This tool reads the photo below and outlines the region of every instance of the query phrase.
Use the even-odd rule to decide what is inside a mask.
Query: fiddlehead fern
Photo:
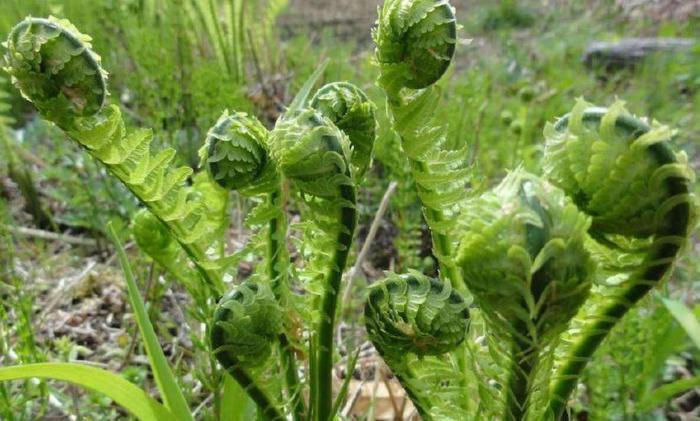
[[[267,150],[267,142],[268,132],[257,119],[248,116],[244,113],[232,113],[224,112],[217,122],[209,131],[204,145],[200,152],[202,160],[214,180],[222,187],[228,190],[241,190],[245,191],[253,188],[257,191],[266,189],[275,190],[279,187],[274,166],[270,161]],[[274,182],[260,182],[270,180]]]
[[[6,56],[7,70],[12,77],[12,81],[20,90],[23,96],[33,103],[49,120],[70,124],[70,118],[90,116],[98,112],[102,107],[108,94],[106,85],[107,73],[101,66],[101,59],[91,48],[90,37],[80,33],[68,20],[60,20],[53,17],[46,19],[29,17],[21,22],[13,28],[5,45],[9,50]]]
[[[229,114],[226,110],[208,133],[206,141],[200,152],[202,163],[207,169],[212,178],[224,189],[237,191],[246,195],[267,194],[267,202],[259,205],[253,213],[264,213],[266,217],[258,223],[267,222],[267,247],[266,270],[271,288],[278,302],[282,307],[287,304],[286,296],[288,289],[286,276],[288,256],[286,249],[286,231],[287,223],[280,202],[280,178],[274,164],[269,157],[268,146],[268,131],[256,118],[247,116],[244,112]],[[287,336],[282,330],[278,338],[284,363],[288,393],[295,405],[295,413],[299,418],[303,412],[303,405],[294,356]]]
[[[460,244],[458,260],[465,282],[496,336],[498,342],[510,344],[510,349],[505,351],[512,362],[506,395],[506,419],[521,420],[527,415],[530,395],[534,387],[540,353],[557,338],[588,296],[594,270],[592,259],[584,247],[591,219],[580,212],[561,190],[519,170],[510,174],[497,188],[471,201],[465,212],[466,231]]]
[[[353,175],[359,179],[364,175],[371,162],[376,132],[375,106],[361,89],[348,82],[335,82],[326,85],[319,89],[310,102],[310,106],[332,121],[335,125],[347,135],[352,147],[351,162],[354,168]]]
[[[374,36],[377,47],[376,56],[381,72],[378,83],[391,95],[397,94],[401,88],[424,89],[438,81],[448,68],[455,51],[457,28],[454,10],[447,0],[386,0],[382,9]]]
[[[432,232],[434,251],[440,265],[441,277],[450,281],[460,290],[464,290],[464,284],[453,262],[455,245],[450,237],[456,237],[450,231],[455,227],[460,207],[467,196],[466,187],[470,173],[466,158],[466,144],[455,148],[448,145],[448,125],[440,111],[441,92],[434,84],[443,76],[451,61],[455,50],[457,25],[453,9],[446,0],[386,0],[380,14],[373,35],[376,45],[376,61],[381,73],[376,83],[387,93],[387,102],[393,118],[393,127],[401,137],[403,150],[408,158],[427,222]]]
[[[311,380],[312,386],[312,400],[318,412],[314,414],[316,419],[325,421],[330,417],[332,387],[331,376],[333,360],[333,334],[341,280],[351,247],[357,222],[356,193],[350,164],[351,148],[348,137],[328,119],[314,109],[302,109],[280,120],[271,134],[270,153],[281,174],[291,181],[306,199],[314,211],[315,222],[332,241],[323,245],[331,249],[315,248],[318,254],[331,253],[329,261],[325,262],[326,268],[323,277],[320,319],[318,323],[317,363],[312,366]]]
[[[5,70],[12,76],[12,80],[26,98],[34,103],[43,116],[55,123],[120,180],[165,224],[193,261],[203,278],[215,289],[221,290],[219,273],[227,260],[210,259],[206,253],[219,229],[220,218],[209,218],[211,202],[183,184],[193,171],[187,167],[175,168],[171,163],[176,153],[171,147],[153,155],[151,151],[152,132],[148,130],[126,130],[118,106],[102,107],[106,94],[106,73],[100,65],[99,57],[91,50],[90,40],[66,20],[26,18],[13,29],[5,45],[7,49]]]
[[[439,400],[439,394],[413,378],[415,361],[407,357],[411,354],[421,359],[428,356],[439,357],[456,349],[465,339],[469,325],[469,313],[466,303],[459,293],[439,280],[429,278],[417,272],[404,275],[389,274],[387,278],[371,287],[365,309],[365,321],[369,338],[405,388],[424,420],[432,419],[429,411]],[[449,379],[442,379],[443,383]]]
[[[262,388],[252,379],[261,376],[252,374],[257,368],[262,367],[270,357],[274,348],[273,344],[282,331],[282,313],[271,290],[262,284],[251,282],[245,282],[233,289],[221,299],[215,311],[213,325],[210,332],[211,345],[215,356],[221,364],[240,384],[257,404],[266,419],[277,420],[286,419],[279,409],[279,405],[272,399],[267,391]]]
[[[612,328],[627,311],[668,275],[679,252],[688,238],[695,212],[695,200],[690,193],[689,185],[694,176],[683,153],[675,153],[671,146],[672,130],[655,122],[650,124],[629,114],[620,101],[608,109],[593,107],[581,100],[569,115],[546,127],[545,173],[573,199],[581,209],[592,217],[591,234],[605,249],[606,261],[633,262],[633,267],[612,267],[617,272],[624,272],[626,280],[598,298],[602,301],[593,314],[586,316],[581,334],[577,335],[555,377],[549,407],[550,414],[559,417],[563,412],[569,397],[589,359]]]
[[[133,217],[132,224],[132,234],[139,248],[170,273],[176,279],[185,286],[191,294],[197,287],[196,282],[201,280],[198,274],[191,269],[187,264],[186,257],[165,224],[149,211],[146,209],[142,209]]]

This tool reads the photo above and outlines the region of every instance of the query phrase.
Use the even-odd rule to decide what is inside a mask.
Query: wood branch
[[[350,297],[352,286],[364,260],[375,237],[384,215],[388,207],[390,199],[397,187],[397,182],[392,181],[385,192],[374,218],[367,236],[354,265],[345,275],[347,280],[345,293],[344,293],[342,302],[347,303]]]

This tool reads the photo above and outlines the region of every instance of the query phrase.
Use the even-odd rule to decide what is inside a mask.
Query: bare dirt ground
[[[315,28],[333,26],[340,35],[364,34],[369,31],[361,32],[356,29],[370,27],[375,22],[377,7],[384,1],[378,0],[291,0],[289,10],[281,21],[282,25],[291,29],[306,26]],[[650,18],[655,21],[685,21],[691,18],[700,18],[700,0],[615,0],[615,4],[622,9],[623,13],[631,19]],[[481,0],[452,0],[452,4],[463,13],[474,13],[477,8],[483,7],[492,3]],[[521,2],[535,9],[553,7],[559,5],[565,5],[580,0],[526,0]],[[599,0],[586,0],[594,8]],[[498,0],[492,0],[494,4]]]

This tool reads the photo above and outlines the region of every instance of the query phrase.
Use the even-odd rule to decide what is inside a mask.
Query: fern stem
[[[683,198],[689,195],[688,179],[679,177],[670,177],[664,181],[668,194],[667,202],[672,206],[663,216],[660,230],[655,234],[651,250],[642,263],[638,273],[634,274],[628,285],[593,317],[596,321],[588,326],[580,338],[573,346],[563,365],[559,369],[555,376],[555,382],[550,390],[550,401],[548,405],[548,413],[558,420],[563,415],[568,400],[584,369],[596,350],[611,330],[624,315],[652,289],[660,283],[670,272],[684,241],[688,235],[692,212],[690,200],[686,199],[673,203],[674,198]],[[669,145],[664,143],[657,143],[649,147],[649,151],[660,166],[677,162],[675,155]],[[645,133],[650,129],[643,123],[624,115],[619,117],[615,123],[616,127],[629,133]],[[584,121],[596,121],[602,119],[602,111],[584,114]],[[557,125],[566,125],[567,121],[563,118]]]
[[[288,291],[286,272],[286,263],[287,255],[284,240],[286,236],[287,223],[280,202],[280,190],[269,193],[268,199],[271,205],[280,207],[280,214],[269,221],[268,236],[268,247],[267,270],[272,289],[278,301],[284,308],[286,303],[286,295]],[[279,336],[279,343],[285,375],[286,386],[288,394],[292,402],[294,420],[302,420],[305,412],[297,370],[296,361],[287,335],[283,332]],[[284,272],[280,272],[280,268],[284,268]]]
[[[340,288],[340,283],[352,244],[354,232],[357,224],[356,197],[355,187],[344,183],[340,188],[341,199],[346,203],[340,208],[340,226],[336,241],[336,248],[325,281],[325,291],[322,300],[321,318],[318,329],[318,361],[316,367],[316,373],[311,375],[316,379],[317,384],[315,420],[326,421],[331,418],[332,402],[332,379],[334,326]]]
[[[538,348],[534,346],[531,334],[523,336],[517,336],[513,338],[512,351],[511,355],[512,361],[508,386],[508,392],[505,409],[507,411],[504,417],[505,420],[519,421],[526,419],[531,380],[536,368],[538,360]],[[516,331],[521,332],[527,329],[524,325],[522,328],[516,328]]]
[[[433,229],[430,222],[439,223],[444,221],[445,217],[441,211],[436,209],[431,208],[422,203],[424,213],[430,229],[434,248],[440,272],[440,278],[444,281],[449,280],[451,285],[461,292],[466,292],[466,287],[453,261],[454,246],[448,236]],[[427,165],[424,161],[409,159],[412,173],[429,171]],[[417,188],[419,196],[426,191],[417,183]]]

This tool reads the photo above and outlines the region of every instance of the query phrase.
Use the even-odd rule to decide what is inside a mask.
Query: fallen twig
[[[396,181],[392,181],[385,192],[374,218],[367,236],[360,251],[353,267],[346,273],[347,285],[342,302],[344,303],[349,301],[354,280],[355,280],[363,262],[376,235],[384,215],[388,207],[390,199],[396,189],[397,185]]]
[[[97,239],[79,237],[31,228],[23,227],[17,227],[6,225],[2,225],[2,229],[4,229],[11,233],[25,237],[37,238],[41,239],[64,242],[65,243],[75,245],[79,245],[93,247],[97,246]]]

